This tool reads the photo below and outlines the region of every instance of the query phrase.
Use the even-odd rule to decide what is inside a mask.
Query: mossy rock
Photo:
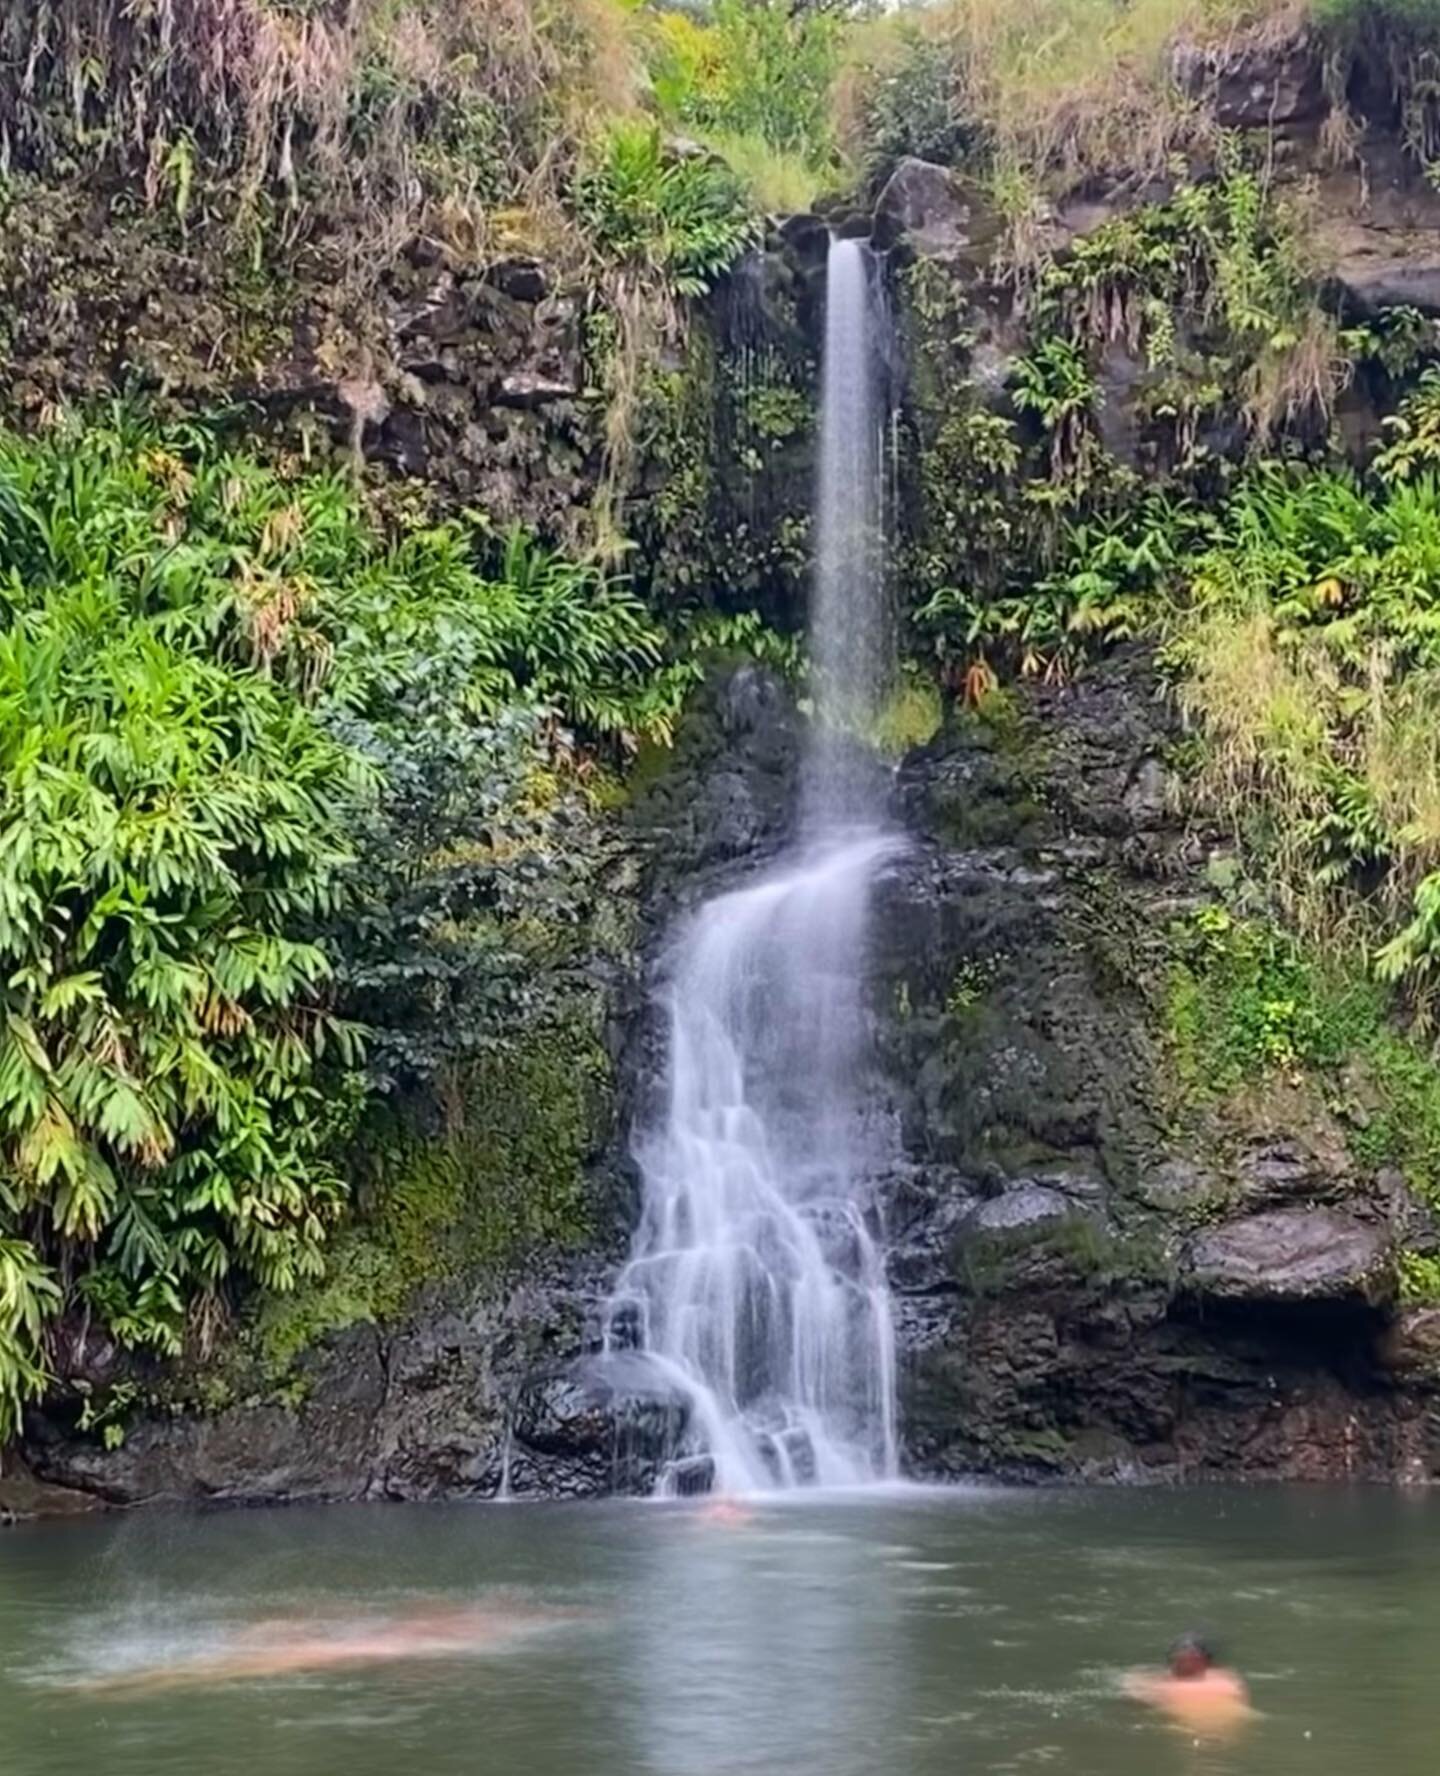
[[[414,1110],[385,1110],[371,1115],[358,1146],[357,1215],[331,1242],[324,1278],[290,1296],[267,1298],[255,1321],[254,1347],[268,1374],[278,1377],[319,1338],[360,1322],[386,1323],[401,1316],[421,1286],[502,1276],[536,1252],[577,1251],[596,1231],[597,1214],[588,1167],[610,1127],[613,1070],[594,1029],[582,1018],[570,1027],[540,1031],[471,1061],[449,1081],[433,1127],[423,1126]]]

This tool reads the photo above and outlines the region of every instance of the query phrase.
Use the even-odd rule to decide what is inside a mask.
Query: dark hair
[[[1216,1661],[1217,1653],[1212,1641],[1207,1637],[1197,1633],[1190,1632],[1180,1636],[1172,1643],[1167,1656],[1171,1663],[1186,1655],[1199,1655],[1208,1666]]]

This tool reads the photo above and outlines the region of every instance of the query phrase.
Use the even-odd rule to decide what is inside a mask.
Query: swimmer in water
[[[573,1612],[509,1605],[502,1609],[457,1605],[435,1605],[403,1616],[326,1624],[277,1620],[258,1623],[215,1650],[162,1667],[153,1667],[99,1679],[87,1687],[108,1690],[147,1691],[178,1686],[270,1677],[407,1660],[441,1659],[477,1654],[507,1643],[528,1629],[571,1618]]]
[[[1237,1673],[1216,1665],[1212,1651],[1200,1637],[1186,1634],[1171,1647],[1166,1671],[1141,1671],[1129,1673],[1122,1683],[1126,1694],[1161,1711],[1178,1727],[1202,1736],[1231,1733],[1254,1715],[1246,1685]]]
[[[704,1521],[725,1527],[741,1527],[753,1521],[753,1513],[728,1494],[721,1493],[712,1496],[707,1502],[702,1513]]]

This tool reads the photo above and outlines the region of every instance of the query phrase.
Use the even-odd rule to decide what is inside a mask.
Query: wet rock
[[[687,1407],[656,1375],[644,1359],[622,1355],[615,1357],[585,1357],[550,1375],[538,1377],[521,1393],[515,1412],[508,1461],[512,1490],[567,1496],[592,1496],[614,1492],[652,1491],[662,1463],[680,1443],[686,1426]]]
[[[844,240],[870,240],[873,232],[873,217],[864,209],[840,205],[829,213],[827,219],[832,237]]]
[[[1072,1213],[1072,1203],[1058,1190],[1039,1185],[1027,1185],[1010,1191],[1004,1195],[980,1205],[969,1217],[968,1227],[979,1233],[1012,1233],[1030,1230],[1047,1223],[1065,1219]]]
[[[804,265],[818,267],[825,261],[831,236],[829,227],[822,218],[813,214],[803,213],[788,217],[780,224],[779,233],[789,251]]]
[[[1392,1258],[1387,1234],[1339,1210],[1325,1208],[1277,1209],[1238,1219],[1199,1236],[1190,1247],[1185,1264],[1185,1286],[1195,1294],[1218,1300],[1288,1302],[1381,1300],[1393,1291]]]
[[[1171,1155],[1140,1178],[1134,1188],[1135,1197],[1149,1207],[1176,1218],[1204,1215],[1214,1206],[1229,1200],[1230,1192],[1213,1173],[1191,1158]]]
[[[1361,166],[1330,173],[1319,186],[1319,213],[1311,241],[1317,267],[1332,280],[1349,311],[1368,317],[1389,306],[1408,305],[1430,315],[1440,314],[1440,196],[1396,143],[1381,141],[1367,142]]]
[[[1131,468],[1138,467],[1141,461],[1141,429],[1135,398],[1150,374],[1143,359],[1130,352],[1122,340],[1108,342],[1101,355],[1098,370],[1100,396],[1097,418],[1098,430],[1106,449],[1122,463]]]
[[[1408,1355],[1386,1368],[1375,1352],[1390,1313],[1394,1245],[1416,1243],[1416,1207],[1402,1180],[1367,1176],[1345,1139],[1363,1097],[1358,1080],[1343,1091],[1344,1121],[1313,1091],[1281,1083],[1187,1115],[1177,1140],[1169,1054],[1154,1025],[1173,962],[1165,932],[1204,899],[1211,838],[1187,835],[1163,777],[1172,713],[1139,655],[1127,656],[1066,687],[1022,686],[1006,729],[983,735],[966,719],[904,764],[899,791],[916,848],[895,880],[876,891],[880,1037],[911,1169],[895,1168],[892,1263],[906,1448],[920,1474],[1123,1479],[1233,1475],[1307,1478],[1440,1472],[1440,1423],[1415,1327]]]
[[[1157,826],[1165,822],[1173,806],[1172,779],[1162,760],[1154,756],[1146,756],[1138,762],[1124,793],[1124,806],[1132,822],[1137,828]]]
[[[992,404],[999,405],[1016,370],[1017,355],[996,340],[983,339],[978,341],[970,356],[970,378],[979,393]]]
[[[718,690],[717,713],[724,732],[746,765],[761,768],[791,759],[799,736],[794,701],[780,680],[762,667],[745,664],[724,677]]]
[[[527,409],[536,408],[551,402],[576,398],[581,391],[577,383],[569,378],[545,374],[539,371],[526,369],[511,372],[501,377],[496,389],[494,398],[499,405]]]
[[[636,801],[633,816],[638,842],[652,860],[652,898],[673,913],[676,897],[723,866],[764,861],[793,821],[795,777],[802,743],[800,719],[791,692],[772,672],[747,664],[713,681],[698,693],[667,770]]]
[[[1212,104],[1217,123],[1224,129],[1264,129],[1318,122],[1328,108],[1323,75],[1323,52],[1320,43],[1303,29],[1277,39],[1273,31],[1234,36],[1217,44],[1181,43],[1173,54],[1172,67],[1176,83],[1187,92]]]
[[[875,244],[885,250],[903,238],[912,249],[929,257],[941,257],[971,246],[971,204],[957,178],[949,169],[909,156],[899,162],[876,201],[874,213]]]
[[[1440,1307],[1429,1306],[1407,1309],[1387,1328],[1379,1344],[1379,1359],[1386,1369],[1403,1379],[1429,1387],[1440,1388]]]
[[[1301,1136],[1288,1138],[1260,1136],[1249,1144],[1238,1161],[1239,1201],[1256,1207],[1341,1198],[1353,1191],[1355,1179],[1347,1151],[1340,1142],[1329,1152],[1318,1151]]]
[[[1366,228],[1353,230],[1341,236],[1335,229],[1329,233],[1327,270],[1341,287],[1353,310],[1372,316],[1389,307],[1408,306],[1430,315],[1440,315],[1440,251],[1433,235],[1405,234]]]
[[[486,269],[485,277],[505,294],[517,301],[538,303],[550,293],[551,285],[547,271],[538,261],[528,258],[510,258],[497,262]]]
[[[612,1391],[586,1384],[576,1375],[568,1373],[542,1380],[526,1389],[518,1403],[514,1424],[515,1432],[532,1450],[574,1455],[608,1449],[614,1434]]]
[[[0,1527],[33,1518],[53,1518],[88,1514],[100,1508],[100,1501],[92,1494],[49,1484],[37,1479],[23,1463],[12,1455],[6,1458],[4,1470],[0,1474]]]

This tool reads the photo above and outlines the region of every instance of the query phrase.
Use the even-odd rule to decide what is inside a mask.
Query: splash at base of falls
[[[670,1056],[665,1113],[636,1142],[646,1184],[643,1220],[610,1306],[610,1347],[631,1347],[687,1407],[685,1436],[671,1455],[663,1485],[682,1490],[693,1475],[719,1491],[748,1492],[795,1485],[852,1486],[896,1475],[895,1363],[888,1294],[864,1179],[875,1142],[852,1089],[863,1036],[859,977],[871,880],[897,839],[876,829],[859,829],[823,837],[761,879],[706,904],[680,936],[669,980]]]

